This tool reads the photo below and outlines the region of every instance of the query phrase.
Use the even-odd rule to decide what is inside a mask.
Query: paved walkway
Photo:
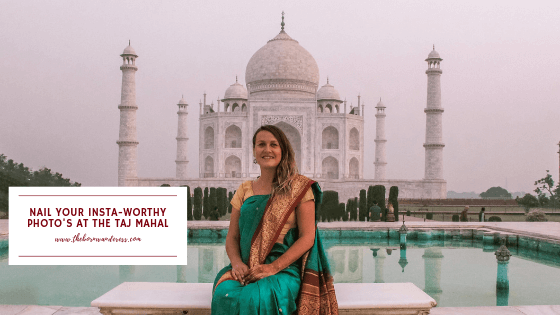
[[[560,314],[560,305],[540,305],[538,306],[515,306],[493,307],[437,307],[432,309],[430,314],[435,315],[524,315],[549,315]],[[0,314],[3,315],[101,315],[98,308],[90,307],[72,307],[50,306],[22,305],[0,305]]]
[[[73,307],[51,306],[23,305],[0,305],[0,314],[3,315],[101,315],[97,307]]]

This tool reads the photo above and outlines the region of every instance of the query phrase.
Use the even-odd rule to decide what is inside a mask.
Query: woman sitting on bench
[[[256,180],[243,182],[231,200],[232,210],[229,229],[226,240],[226,250],[231,263],[219,272],[213,285],[212,315],[263,314],[289,315],[296,312],[303,315],[310,314],[338,314],[338,306],[335,295],[333,281],[316,226],[316,205],[321,202],[322,193],[318,184],[306,177],[298,174],[294,152],[284,133],[277,127],[269,125],[260,126],[252,138],[254,163],[260,165],[261,175]]]

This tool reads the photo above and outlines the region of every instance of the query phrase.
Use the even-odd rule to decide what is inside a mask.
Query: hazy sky
[[[281,12],[285,11],[286,32],[313,55],[319,67],[322,87],[328,77],[343,98],[356,105],[358,92],[365,103],[366,135],[375,135],[375,105],[381,96],[386,107],[387,179],[421,179],[424,174],[425,115],[427,82],[425,61],[434,44],[441,56],[444,156],[444,174],[448,190],[481,192],[492,186],[507,187],[511,191],[533,191],[533,181],[545,176],[547,168],[558,179],[558,143],[560,139],[560,1],[318,1],[302,3],[298,1],[0,1],[0,153],[35,169],[45,166],[87,186],[117,186],[118,137],[122,52],[130,40],[138,55],[136,79],[137,84],[138,170],[139,177],[175,177],[177,103],[183,93],[189,105],[189,170],[195,177],[198,173],[198,103],[205,90],[210,101],[221,97],[237,75],[243,85],[246,65],[251,56],[280,30]],[[364,178],[373,178],[374,143],[366,138]]]

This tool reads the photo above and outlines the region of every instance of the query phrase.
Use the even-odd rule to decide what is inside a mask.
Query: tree
[[[373,187],[375,187],[371,185],[368,187],[367,194],[367,207],[369,213],[369,210],[373,205],[374,198]]]
[[[505,189],[498,186],[499,187],[493,187],[489,188],[486,192],[481,193],[479,196],[484,199],[489,198],[497,198],[508,199],[512,199],[512,197],[510,193]]]
[[[338,212],[342,218],[342,221],[348,221],[348,216],[345,208],[345,204],[343,203],[339,203],[338,208]]]
[[[0,212],[8,212],[9,203],[8,196],[9,187],[36,186],[81,186],[81,184],[77,182],[71,182],[70,179],[64,178],[63,175],[57,172],[53,174],[49,168],[43,167],[37,171],[33,171],[21,163],[16,163],[11,159],[8,160],[4,154],[0,154]]]
[[[224,216],[227,212],[227,191],[225,188],[219,187],[216,190],[217,198],[217,202],[218,210],[220,214],[220,216]]]
[[[208,201],[209,205],[209,209],[210,211],[214,211],[215,208],[218,207],[217,196],[217,190],[215,187],[211,187],[209,190],[209,199]],[[219,209],[218,212],[219,214]]]
[[[391,186],[390,188],[388,201],[392,204],[394,209],[394,214],[397,222],[399,220],[398,217],[399,219],[398,194],[399,190],[397,186]]]
[[[381,221],[386,221],[386,218],[387,210],[385,206],[385,197],[386,191],[385,186],[381,185],[375,185],[373,189],[373,192],[374,200],[377,201],[377,205],[381,208],[382,214]]]
[[[366,191],[367,190],[364,189],[360,190],[359,199],[359,220],[362,221],[368,221],[367,217],[369,216],[369,210],[367,207],[367,200]]]
[[[354,197],[352,202],[353,208],[352,210],[355,214],[355,221],[357,221],[359,220],[358,207],[359,203],[358,201],[358,197]]]
[[[198,187],[194,189],[194,197],[193,204],[194,208],[193,213],[193,218],[196,220],[201,220],[202,214],[202,188]]]
[[[543,211],[541,210],[535,209],[537,210],[533,210],[528,213],[526,219],[527,222],[544,222],[548,221],[548,219]]]
[[[323,192],[323,198],[320,209],[320,214],[324,217],[323,221],[331,221],[340,220],[340,216],[338,212],[338,207],[339,203],[338,198],[338,192],[328,190]]]
[[[560,206],[560,184],[554,189],[554,181],[551,175],[548,170],[546,170],[547,174],[545,177],[538,180],[534,183],[537,187],[534,191],[537,195],[539,202],[542,206],[547,206],[556,207]]]
[[[354,198],[350,198],[352,199],[348,199],[346,209],[348,213],[349,211],[349,220],[352,221],[357,221],[357,209],[355,206]]]
[[[553,203],[549,197],[548,197],[544,194],[539,194],[537,198],[540,206],[543,207],[547,207],[552,206]]]
[[[229,201],[228,198],[228,192],[226,188],[223,188],[222,193],[223,206],[224,210],[223,209],[225,216],[228,212]]]
[[[209,207],[209,192],[208,187],[205,187],[202,202],[203,202],[203,206],[202,213],[206,220],[207,218],[208,220],[211,209]]]
[[[233,197],[234,193],[235,192],[229,192],[228,197],[228,203],[227,205],[228,213],[231,213],[232,211],[232,207],[231,203],[230,203]]]
[[[539,206],[539,200],[534,196],[528,193],[522,198],[517,197],[516,200],[518,204],[524,207],[526,212],[528,212],[530,208],[537,207]]]
[[[187,185],[183,185],[180,187],[186,187],[187,191],[187,219],[188,221],[193,220],[193,213],[192,200],[190,192],[190,187]]]

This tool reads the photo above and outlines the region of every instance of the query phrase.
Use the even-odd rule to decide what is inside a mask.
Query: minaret
[[[362,101],[361,107],[362,105],[361,109],[361,113],[362,117],[365,117],[365,113],[364,108],[365,105]]]
[[[377,283],[384,283],[384,261],[386,257],[385,253],[383,251],[379,250],[372,249],[375,263],[375,278],[374,282]]]
[[[444,256],[442,255],[441,248],[426,248],[422,257],[424,260],[425,282],[425,287],[424,292],[431,296],[433,298],[439,303],[442,292],[441,285],[441,263]]]
[[[376,107],[377,111],[376,116],[376,137],[374,141],[376,145],[375,150],[375,163],[374,161],[375,169],[375,180],[385,180],[386,172],[386,143],[387,141],[385,135],[385,107],[380,98],[380,100]]]
[[[119,106],[120,115],[119,139],[117,143],[119,146],[118,169],[118,186],[126,186],[125,180],[131,178],[137,178],[137,145],[138,147],[136,124],[136,111],[138,108],[136,104],[135,73],[138,69],[135,63],[137,56],[129,41],[129,45],[120,56],[123,58],[123,63],[120,68],[123,73],[122,79],[121,102]]]
[[[361,110],[360,103],[361,105],[360,101],[361,97],[360,92],[358,96],[358,101],[355,113],[357,113],[357,115],[361,116]]]
[[[424,179],[430,180],[439,179],[443,179],[443,148],[444,146],[442,138],[442,114],[444,110],[441,106],[441,92],[440,79],[442,72],[440,68],[440,63],[442,60],[436,51],[434,45],[434,50],[431,52],[426,60],[429,66],[426,72],[428,77],[427,92],[427,106],[424,111],[426,114],[426,140],[423,146],[425,147],[425,174]]]
[[[178,114],[178,128],[176,140],[177,140],[177,145],[176,168],[176,178],[181,179],[187,179],[187,166],[188,162],[187,157],[187,144],[188,140],[187,133],[187,118],[188,114],[187,109],[188,105],[183,98],[178,102],[177,106],[179,107],[177,114]]]

